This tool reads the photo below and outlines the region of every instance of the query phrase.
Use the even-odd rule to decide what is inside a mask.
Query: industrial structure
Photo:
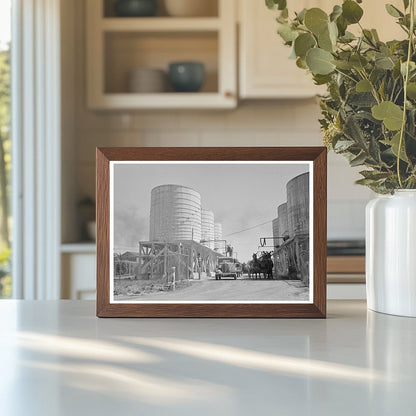
[[[158,186],[152,189],[151,194],[149,234],[149,240],[139,242],[139,252],[126,259],[115,255],[115,278],[132,278],[145,280],[162,279],[168,282],[190,279],[199,279],[215,275],[215,268],[219,257],[224,255],[225,245],[222,235],[222,225],[215,222],[215,216],[213,212],[202,207],[201,194],[192,188],[180,185],[167,184]],[[123,271],[127,272],[123,276]]]
[[[202,209],[201,220],[201,226],[202,232],[201,243],[212,250],[214,250],[215,246],[215,241],[214,214],[212,211],[206,209]]]
[[[215,223],[214,226],[214,241],[215,239],[214,249],[215,251],[220,253],[225,256],[226,247],[225,246],[225,240],[223,240],[222,225],[221,223]]]
[[[202,210],[201,195],[196,191],[188,187],[177,185],[161,185],[152,189],[151,194],[149,241],[164,241],[191,240],[199,242],[201,239],[201,230],[202,226],[201,217]]]
[[[279,235],[285,238],[289,236],[288,213],[287,215],[287,203],[284,203],[279,206],[277,212],[278,210],[278,219]]]
[[[276,278],[301,279],[307,286],[309,283],[309,173],[305,173],[296,177],[289,181],[286,187],[287,199],[287,203],[283,204],[278,207],[278,216],[273,222],[273,234],[275,249],[273,254],[274,260],[274,274]]]

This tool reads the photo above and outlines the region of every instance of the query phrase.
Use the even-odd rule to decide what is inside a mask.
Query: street
[[[170,301],[308,301],[309,289],[303,285],[300,281],[292,280],[252,280],[245,278],[217,280],[213,279],[191,281],[191,286],[175,291],[150,293],[138,295],[121,295],[115,296],[115,301],[153,301],[157,300]]]

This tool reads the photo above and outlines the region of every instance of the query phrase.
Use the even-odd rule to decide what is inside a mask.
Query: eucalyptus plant
[[[382,42],[375,29],[361,27],[360,22],[364,12],[361,6],[362,0],[344,0],[340,5],[335,5],[329,14],[319,8],[303,9],[290,17],[286,0],[266,0],[266,5],[271,9],[278,10],[278,33],[286,44],[292,48],[292,55],[296,60],[296,65],[310,72],[316,84],[326,85],[327,95],[319,97],[323,117],[320,121],[326,147],[348,158],[351,166],[366,166],[365,170],[361,171],[362,178],[356,182],[365,185],[380,194],[392,193],[396,189],[416,189],[416,84],[414,0],[404,0],[401,10],[390,4],[384,5],[387,11],[404,32],[404,39]],[[349,30],[354,24],[357,28],[354,34]]]

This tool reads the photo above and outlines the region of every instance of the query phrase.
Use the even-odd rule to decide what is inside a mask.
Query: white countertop
[[[416,415],[416,319],[395,317],[367,311],[362,301],[329,301],[327,320],[167,319],[96,319],[94,302],[78,301],[35,302],[25,301],[0,301],[0,416],[131,415],[217,415],[337,415],[399,415]]]

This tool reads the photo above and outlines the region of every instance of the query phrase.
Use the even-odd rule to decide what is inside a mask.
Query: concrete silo
[[[222,240],[222,224],[220,223],[215,223],[214,226],[214,239],[216,240],[214,246],[214,250],[220,253],[224,253],[225,246],[223,241],[219,241],[217,240]]]
[[[149,237],[150,241],[164,241],[168,242],[178,240],[193,240],[199,242],[201,239],[201,197],[199,193],[191,188],[179,185],[161,185],[152,189],[151,194],[150,226]]]
[[[214,213],[210,210],[202,209],[201,224],[202,235],[201,236],[201,244],[202,244],[211,249],[214,250],[215,246],[214,240],[215,238],[214,217]]]
[[[280,219],[277,218],[273,219],[272,223],[273,237],[275,237],[273,244],[276,245],[278,245],[282,242],[278,239],[275,238],[279,236],[280,236],[279,229],[279,220]]]
[[[287,185],[287,213],[290,238],[296,236],[309,233],[309,173],[304,173],[290,180]]]
[[[285,204],[281,204],[278,208],[278,219],[279,237],[285,237],[289,236],[288,214],[287,211],[287,203],[283,203]],[[283,239],[279,239],[279,244],[283,243]]]

